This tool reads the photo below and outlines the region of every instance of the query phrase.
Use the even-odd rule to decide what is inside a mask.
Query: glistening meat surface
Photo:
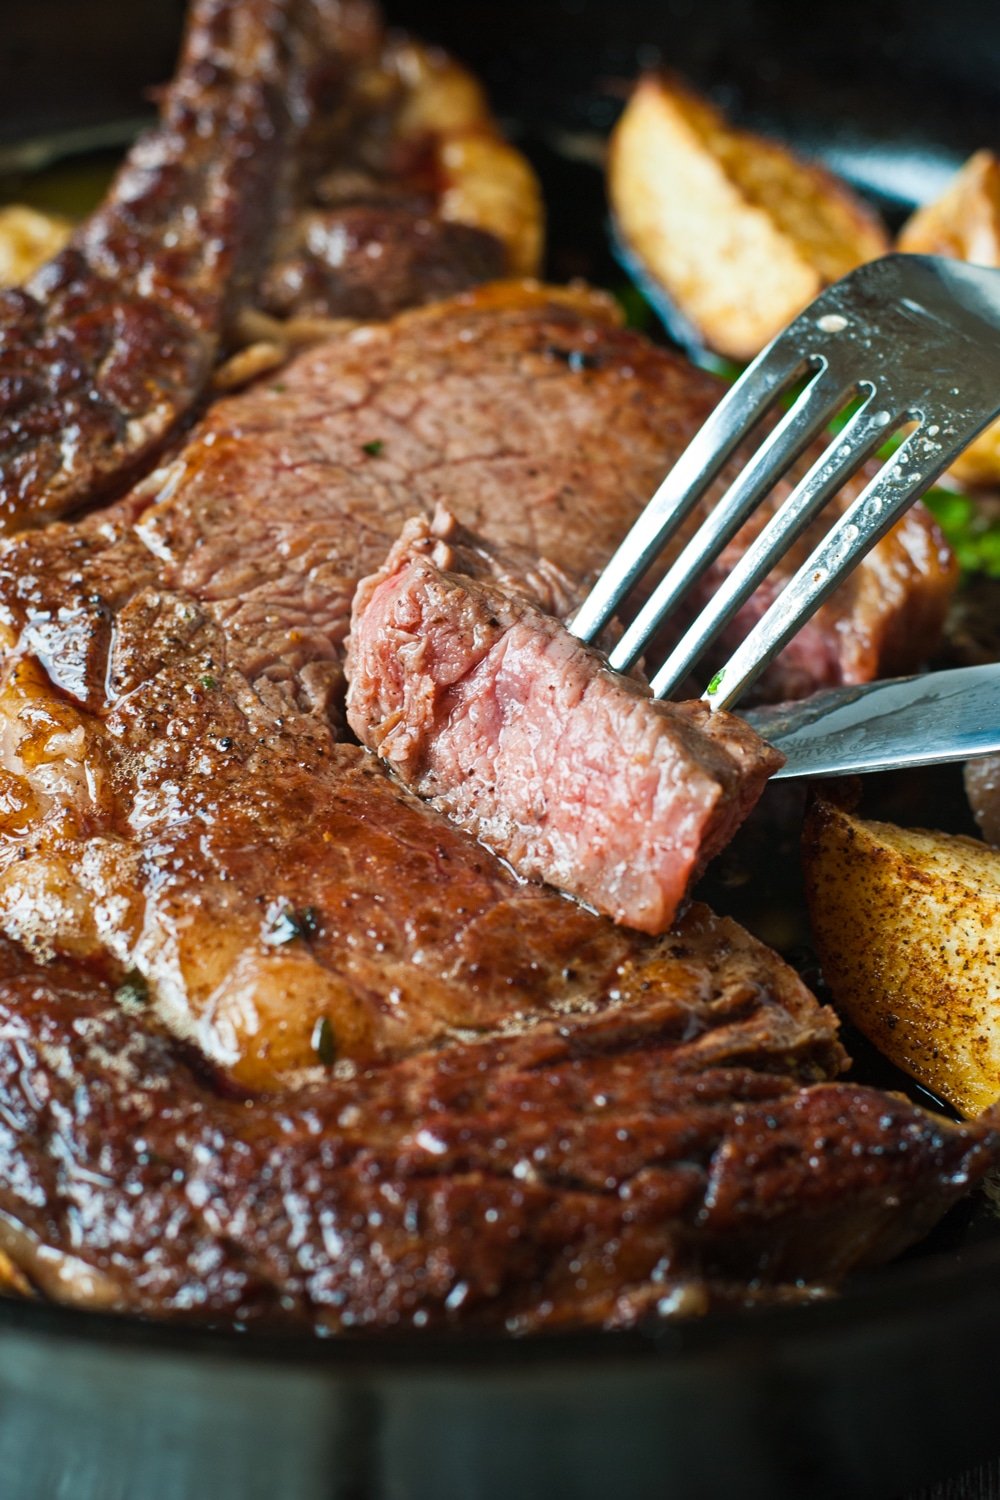
[[[331,1329],[480,1325],[516,1331],[589,1324],[626,1325],[654,1311],[688,1313],[777,1296],[801,1296],[855,1267],[893,1254],[918,1235],[997,1157],[997,1135],[983,1123],[955,1126],[893,1096],[849,1084],[799,1082],[839,1063],[831,1018],[799,987],[800,1024],[795,1027],[781,997],[795,1001],[795,976],[732,925],[695,908],[677,932],[678,982],[574,1021],[545,1021],[519,1034],[466,1041],[342,1081],[330,1080],[260,1100],[217,1091],[140,1004],[115,1002],[106,987],[75,966],[35,967],[14,949],[4,950],[0,997],[0,1237],[8,1282],[85,1305],[200,1318],[302,1322]]]
[[[359,766],[357,750],[339,745],[343,642],[356,581],[381,563],[406,516],[442,502],[497,547],[529,549],[535,570],[564,579],[563,598],[604,559],[713,398],[715,387],[638,336],[609,325],[601,298],[513,286],[496,288],[323,345],[243,395],[217,402],[178,459],[109,511],[9,541],[0,553],[0,599],[9,654],[0,699],[0,751],[4,774],[0,929],[40,954],[77,953],[139,974],[164,1022],[249,1082],[270,1083],[313,1062],[312,1029],[327,1014],[344,1057],[392,1056],[464,1025],[494,1024],[508,1008],[583,1007],[600,994],[623,949],[591,970],[564,955],[609,944],[606,926],[545,892],[528,893],[476,847]],[[320,941],[281,943],[283,912],[315,914]],[[941,589],[941,572],[913,570],[911,592],[920,598]],[[452,974],[453,952],[468,949],[477,984]],[[850,593],[835,638],[838,651],[851,649]]]
[[[511,863],[521,875],[546,881],[629,926],[655,934],[668,928],[693,879],[734,833],[783,759],[738,718],[710,713],[702,703],[655,704],[642,684],[609,671],[602,657],[572,637],[525,583],[511,591],[498,584],[492,555],[441,510],[431,523],[420,517],[408,523],[381,570],[362,582],[355,596],[348,656],[347,717],[352,730],[412,789]]]
[[[356,0],[197,0],[192,9],[178,71],[164,98],[159,123],[134,146],[102,206],[77,230],[67,248],[21,289],[0,292],[0,523],[6,531],[64,513],[125,482],[199,398],[226,333],[263,267],[273,230],[291,191],[295,151],[305,119],[310,72],[331,70],[339,38],[351,36],[366,8]]]
[[[342,650],[357,579],[380,564],[406,517],[444,503],[520,569],[518,547],[561,610],[606,555],[714,398],[715,387],[635,335],[610,326],[601,299],[515,287],[492,290],[316,348],[245,394],[217,403],[175,461],[110,510],[9,541],[0,550],[0,611],[7,654],[0,696],[0,929],[14,943],[5,977],[0,1125],[7,1254],[39,1278],[39,1243],[75,1257],[91,1275],[61,1279],[55,1294],[181,1314],[284,1315],[343,1326],[466,1316],[514,1323],[617,1321],[693,1285],[740,1297],[748,1279],[833,1278],[914,1238],[984,1169],[995,1148],[987,1126],[951,1127],[886,1096],[830,1083],[844,1062],[833,1021],[782,963],[734,927],[697,910],[656,942],[621,929],[542,888],[522,884],[485,850],[389,780],[369,754],[341,739]],[[887,616],[856,618],[852,591],[841,599],[828,660],[848,674],[885,638]],[[948,577],[930,550],[888,611],[897,624],[912,596],[929,617]],[[905,535],[934,536],[918,514]]]

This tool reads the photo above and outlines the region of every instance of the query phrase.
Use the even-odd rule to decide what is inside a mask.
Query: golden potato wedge
[[[734,359],[750,359],[825,286],[862,262],[886,253],[890,241],[879,219],[843,184],[819,166],[805,162],[775,142],[731,127],[717,109],[690,89],[660,75],[648,75],[639,82],[611,138],[608,169],[608,195],[621,236],[709,347]]]
[[[900,231],[896,248],[905,252],[943,255],[990,267],[1000,267],[1000,160],[989,150],[980,150],[967,161],[940,198],[916,211]],[[1000,483],[1000,425],[999,421],[990,425],[953,465],[949,473],[961,482],[976,485]]]
[[[975,840],[861,819],[823,799],[816,799],[807,816],[802,844],[807,894],[816,951],[836,1005],[892,1062],[970,1117],[1000,1099],[1000,853]]]
[[[386,61],[404,86],[404,100],[397,127],[403,135],[428,133],[445,135],[487,125],[494,129],[488,102],[479,81],[444,51],[407,37],[389,45]]]
[[[407,38],[390,46],[387,62],[402,83],[404,95],[396,126],[401,139],[423,139],[432,154],[440,187],[438,209],[444,219],[468,224],[494,234],[506,246],[509,275],[532,276],[540,269],[544,236],[544,210],[540,184],[525,157],[503,139],[478,80],[445,53]]]
[[[917,210],[901,229],[897,241],[897,248],[903,252],[942,255],[988,266],[1000,266],[1000,162],[990,150],[980,150],[970,157],[939,198]]]
[[[72,227],[69,221],[60,216],[44,213],[22,204],[11,204],[0,209],[0,286],[12,286],[21,283],[43,264],[62,249],[69,237]]]

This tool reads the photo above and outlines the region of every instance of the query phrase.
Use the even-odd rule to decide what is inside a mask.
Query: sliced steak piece
[[[407,518],[441,503],[491,544],[524,549],[551,562],[584,588],[589,584],[721,394],[717,381],[615,324],[616,312],[598,293],[565,293],[513,283],[495,285],[329,342],[239,397],[215,404],[198,436],[161,480],[171,504],[151,510],[146,527],[149,545],[173,565],[172,578],[212,601],[231,634],[251,633],[260,644],[265,612],[277,626],[270,649],[288,659],[287,628],[343,646],[356,581],[379,567]],[[798,696],[817,687],[913,669],[934,647],[956,578],[955,563],[933,519],[915,506],[789,645],[766,679],[766,695]],[[732,633],[740,637],[802,557],[790,557],[736,618]],[[290,571],[318,607],[275,612],[275,589],[285,595]],[[751,531],[748,527],[725,559],[728,567]],[[717,588],[718,570],[704,579],[705,595]],[[202,535],[210,526],[216,538],[206,547]]]
[[[331,1078],[266,1099],[218,1092],[133,996],[119,1001],[77,965],[34,966],[12,949],[0,953],[0,1240],[10,1283],[70,1303],[194,1319],[295,1323],[331,1330],[485,1326],[519,1333],[553,1327],[608,1326],[788,1295],[803,1297],[905,1247],[998,1159],[998,1133],[982,1121],[957,1126],[892,1095],[846,1083],[801,1084],[785,1073],[779,1045],[747,1053],[746,1017],[767,1008],[770,988],[796,984],[776,959],[744,938],[745,981],[726,996],[715,990],[706,963],[733,929],[696,909],[684,927],[689,977],[681,993],[646,993],[592,1017],[546,1021],[517,1036],[488,1035],[342,1080]]]
[[[289,190],[311,73],[328,73],[335,62],[328,50],[343,35],[354,48],[369,8],[358,0],[194,0],[177,75],[164,94],[160,120],[132,149],[103,205],[76,231],[66,249],[39,271],[25,288],[0,292],[0,522],[7,531],[59,515],[121,485],[157,449],[202,392],[233,317],[252,290]]]
[[[521,875],[546,881],[621,922],[652,934],[667,929],[697,872],[727,843],[783,760],[742,721],[694,702],[679,705],[653,702],[644,686],[607,669],[603,656],[576,641],[560,623],[521,593],[510,594],[490,581],[490,570],[449,513],[440,510],[432,524],[421,517],[408,523],[381,570],[362,582],[355,597],[348,659],[347,719],[352,729],[409,787],[512,864]]]

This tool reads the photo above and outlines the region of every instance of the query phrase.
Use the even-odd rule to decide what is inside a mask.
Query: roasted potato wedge
[[[888,235],[877,217],[839,180],[772,141],[731,127],[717,109],[685,86],[658,75],[648,75],[639,82],[610,140],[608,177],[610,203],[621,236],[707,346],[734,359],[750,359],[828,283],[889,249]]]
[[[0,209],[0,287],[17,285],[32,275],[38,268],[62,249],[69,237],[72,227],[69,221],[60,216],[44,213],[22,204],[11,204]]]
[[[939,198],[917,210],[900,230],[896,247],[903,252],[942,255],[988,266],[1000,266],[1000,162],[992,152],[982,149],[971,156]]]
[[[1000,160],[990,151],[980,150],[967,161],[940,198],[916,211],[899,233],[897,248],[904,252],[943,255],[990,267],[1000,267]],[[954,464],[950,472],[959,481],[973,485],[1000,484],[1000,425],[999,421],[991,424]]]
[[[861,819],[823,799],[816,799],[807,816],[803,844],[807,895],[814,940],[825,978],[838,1007],[894,1063],[968,1116],[1000,1100],[1000,853],[975,840]]]

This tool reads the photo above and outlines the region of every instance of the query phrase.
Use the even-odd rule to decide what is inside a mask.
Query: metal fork
[[[611,667],[625,671],[640,657],[696,579],[708,568],[782,477],[854,396],[861,404],[780,506],[650,681],[654,697],[668,697],[801,533],[852,475],[904,425],[917,424],[825,536],[711,682],[703,696],[712,709],[731,707],[828,595],[1000,410],[1000,272],[938,257],[895,254],[862,266],[826,290],[763,351],[734,384],[663,481],[569,626],[577,637],[590,642],[603,629],[759,421],[805,379],[805,386],[692,537],[609,655]]]

